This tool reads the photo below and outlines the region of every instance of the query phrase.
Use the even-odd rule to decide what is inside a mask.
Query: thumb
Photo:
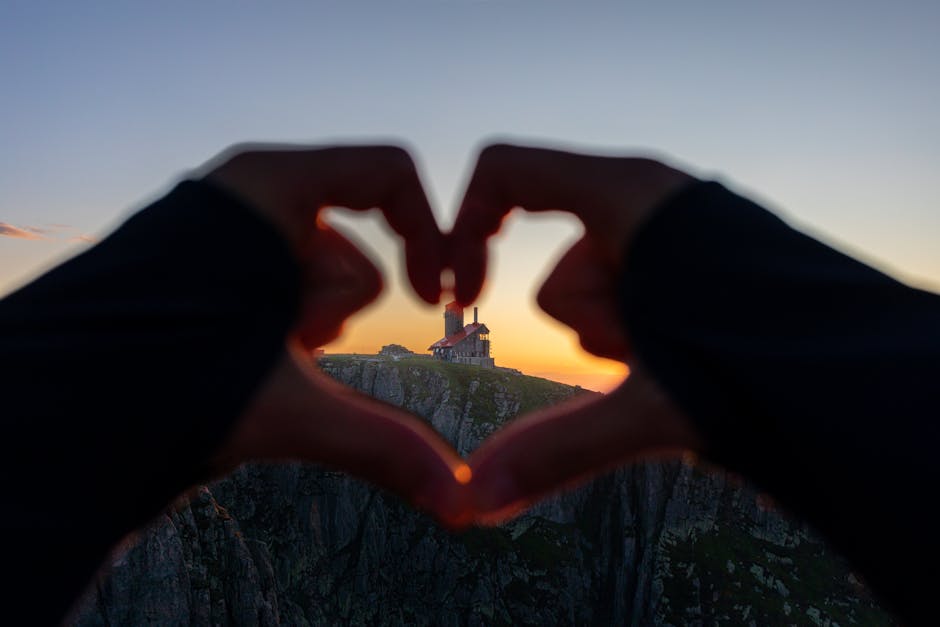
[[[489,439],[470,458],[473,477],[471,489],[478,522],[487,524],[496,523],[518,514],[536,499],[556,490],[574,485],[627,462],[656,455],[673,454],[685,449],[700,449],[700,443],[690,424],[651,378],[634,372],[619,388],[600,398],[578,398],[519,419]]]
[[[616,277],[613,271],[603,259],[592,240],[586,236],[577,242],[564,254],[540,289],[537,298],[538,304],[545,312],[577,332],[582,347],[589,352],[598,356],[626,362],[630,353],[629,344],[620,319]]]
[[[347,318],[376,299],[382,288],[382,278],[377,268],[353,243],[338,231],[327,225],[321,224],[302,255],[301,263],[304,267],[304,281],[301,312],[297,333],[304,346],[308,348],[318,347],[338,337]]]
[[[216,466],[225,469],[250,460],[294,460],[318,463],[346,472],[397,493],[411,503],[434,514],[445,524],[457,527],[469,521],[468,467],[452,448],[426,423],[400,409],[365,396],[328,378],[306,362],[299,347],[285,356],[269,377],[216,459]]]

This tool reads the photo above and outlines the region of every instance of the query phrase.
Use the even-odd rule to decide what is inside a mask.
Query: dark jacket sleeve
[[[115,541],[153,516],[185,488],[206,477],[206,463],[284,349],[284,338],[298,310],[299,269],[284,240],[260,214],[205,182],[183,182],[168,195],[131,218],[107,239],[0,301],[0,391],[3,434],[0,455],[0,486],[4,503],[0,526],[6,582],[2,588],[4,614],[9,617],[28,607],[31,624],[49,624],[61,618]]]
[[[697,183],[685,189],[660,209],[640,231],[626,259],[622,293],[624,317],[640,363],[658,379],[704,434],[710,459],[745,476],[812,522],[851,560],[878,593],[910,620],[935,618],[940,552],[933,501],[940,475],[940,297],[907,286],[796,231],[765,210],[716,183]]]

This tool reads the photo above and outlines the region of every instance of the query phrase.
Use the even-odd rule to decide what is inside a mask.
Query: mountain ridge
[[[481,625],[504,624],[893,624],[893,618],[882,610],[852,572],[805,524],[762,506],[756,492],[727,474],[680,461],[631,465],[539,503],[523,516],[498,528],[452,534],[389,494],[339,473],[304,464],[247,465],[214,484],[200,487],[189,501],[176,504],[140,535],[139,543],[111,557],[110,573],[102,575],[78,608],[74,624],[362,624]],[[399,359],[326,355],[319,366],[338,381],[413,412],[429,422],[464,455],[515,415],[586,392],[576,387],[509,372],[439,362],[421,357]]]

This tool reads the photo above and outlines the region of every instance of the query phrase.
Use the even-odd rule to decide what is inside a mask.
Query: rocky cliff
[[[720,472],[705,472],[688,460],[628,467],[545,502],[502,528],[451,534],[390,495],[340,474],[304,465],[242,467],[230,477],[198,490],[190,501],[177,504],[138,537],[117,550],[102,575],[78,607],[76,625],[141,624],[258,625],[381,624],[486,625],[498,624],[847,625],[893,624],[852,573],[806,526],[763,506],[754,491]],[[324,370],[340,381],[421,415],[465,454],[511,417],[584,391],[564,385],[503,370],[441,363],[420,357],[376,358],[328,356],[320,362]]]

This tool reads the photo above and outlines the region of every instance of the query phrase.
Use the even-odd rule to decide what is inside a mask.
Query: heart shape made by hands
[[[640,456],[699,447],[694,431],[652,378],[637,370],[616,390],[600,398],[576,399],[516,419],[492,436],[464,462],[426,423],[397,408],[372,400],[329,380],[307,364],[304,350],[336,338],[345,319],[374,299],[382,286],[377,270],[354,245],[317,219],[317,210],[330,205],[358,210],[379,207],[404,243],[407,272],[416,293],[430,304],[440,300],[442,270],[453,269],[455,299],[464,306],[477,297],[486,276],[488,238],[498,231],[508,212],[517,207],[530,211],[562,210],[575,214],[585,226],[585,235],[562,257],[538,293],[538,304],[549,314],[576,331],[584,348],[595,355],[631,362],[630,344],[617,305],[619,268],[635,230],[666,197],[693,179],[658,162],[642,159],[589,156],[562,151],[495,144],[481,151],[452,232],[440,233],[409,154],[395,147],[337,147],[314,149],[242,149],[208,174],[207,179],[237,194],[264,213],[284,233],[300,261],[304,277],[302,311],[293,347],[265,384],[218,459],[220,467],[255,458],[298,458],[332,465],[396,491],[449,526],[497,522],[515,514],[544,494]]]

